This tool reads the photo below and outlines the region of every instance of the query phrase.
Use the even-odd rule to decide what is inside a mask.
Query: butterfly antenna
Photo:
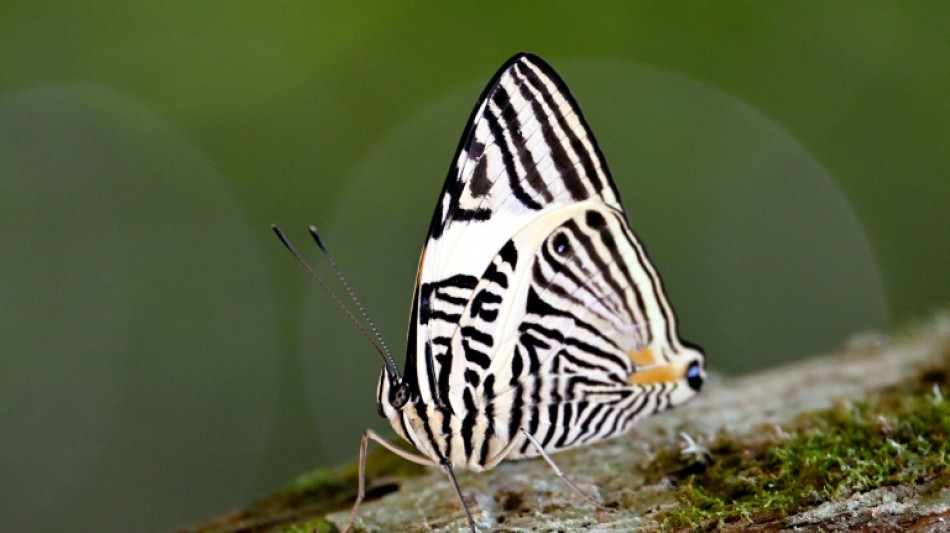
[[[390,361],[395,365],[392,359],[391,351],[371,318],[358,298],[340,269],[334,257],[329,251],[326,245],[315,226],[309,225],[309,230],[316,243],[325,256],[329,264],[351,299],[385,353],[389,356]]]
[[[381,338],[378,332],[353,294],[348,285],[344,285],[351,296],[357,304],[364,317],[372,329],[374,335],[370,335],[359,320],[329,287],[310,265],[296,250],[276,224],[270,226],[280,240],[296,259],[318,283],[321,288],[357,327],[361,334],[374,348],[380,354],[388,368],[398,376],[398,371],[396,365],[388,348]],[[318,239],[318,245],[326,252],[322,245],[322,241]],[[374,338],[382,342],[382,347]],[[311,225],[311,232],[316,231]]]

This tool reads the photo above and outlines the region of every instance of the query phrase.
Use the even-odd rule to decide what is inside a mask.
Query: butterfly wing
[[[422,386],[420,391],[424,400],[438,399],[440,395],[432,379],[439,380],[426,351],[431,344],[442,345],[457,328],[459,313],[487,266],[516,229],[528,224],[540,211],[594,197],[606,204],[620,208],[619,200],[600,152],[575,102],[559,77],[537,56],[521,54],[510,59],[498,72],[482,94],[469,120],[450,169],[433,218],[417,274],[417,292],[410,324],[407,375],[417,372]]]
[[[466,463],[482,466],[522,429],[531,432],[547,449],[556,450],[618,434],[643,414],[659,410],[692,396],[686,381],[687,364],[698,362],[701,374],[702,354],[682,344],[659,277],[630,228],[601,153],[577,105],[559,76],[537,56],[522,53],[507,62],[487,87],[472,114],[445,183],[420,262],[410,324],[406,374],[421,402],[441,405],[451,413],[443,430],[453,442],[448,448],[465,451]],[[525,442],[511,457],[534,454]]]
[[[595,197],[619,209],[619,199],[602,156],[575,102],[561,80],[546,63],[533,55],[522,54],[512,58],[501,68],[479,99],[457,150],[432,221],[420,270],[421,279],[443,279],[447,273],[466,273],[476,276],[513,232],[534,218],[539,211]]]

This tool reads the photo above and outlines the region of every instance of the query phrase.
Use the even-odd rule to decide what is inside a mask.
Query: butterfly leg
[[[566,483],[569,487],[586,501],[598,508],[603,509],[608,509],[588,495],[567,477],[563,473],[544,450],[538,441],[530,434],[526,430],[522,428],[522,432],[525,436],[535,447],[543,458],[551,467],[557,476]]]
[[[413,454],[402,449],[394,445],[372,429],[367,429],[362,436],[359,455],[358,488],[357,498],[351,511],[346,526],[343,528],[341,533],[347,533],[352,526],[355,520],[360,506],[365,496],[365,474],[367,450],[369,440],[373,440],[390,451],[412,462],[426,466],[435,466],[436,463],[425,457]],[[471,517],[469,519],[471,523]]]
[[[472,516],[463,496],[453,471],[450,464],[444,461],[441,466],[449,478],[464,511],[469,525],[471,529],[472,533],[478,533]]]

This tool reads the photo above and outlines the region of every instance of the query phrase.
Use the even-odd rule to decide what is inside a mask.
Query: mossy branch
[[[595,509],[580,500],[557,479],[542,460],[507,463],[484,475],[460,475],[460,482],[481,531],[698,531],[859,530],[950,529],[950,313],[941,312],[926,324],[890,339],[871,335],[856,340],[840,353],[749,376],[712,383],[695,403],[646,421],[622,438],[554,456],[561,468],[588,492],[598,494],[609,509]],[[378,449],[370,459],[370,500],[360,512],[359,527],[369,531],[456,531],[465,524],[463,514],[441,472],[426,472]],[[355,491],[355,464],[335,470],[321,470],[303,476],[276,495],[191,532],[292,532],[331,531],[343,524]]]

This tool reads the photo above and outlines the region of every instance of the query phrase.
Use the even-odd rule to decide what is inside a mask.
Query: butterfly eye
[[[399,383],[392,391],[390,398],[390,403],[394,409],[401,409],[408,401],[410,397],[409,389],[408,385],[404,383]]]
[[[689,366],[686,373],[687,382],[692,390],[699,391],[701,388],[704,381],[698,361],[693,361]]]
[[[553,247],[555,252],[559,255],[563,256],[567,254],[570,249],[570,244],[567,236],[562,233],[559,233],[554,237],[553,242]]]

